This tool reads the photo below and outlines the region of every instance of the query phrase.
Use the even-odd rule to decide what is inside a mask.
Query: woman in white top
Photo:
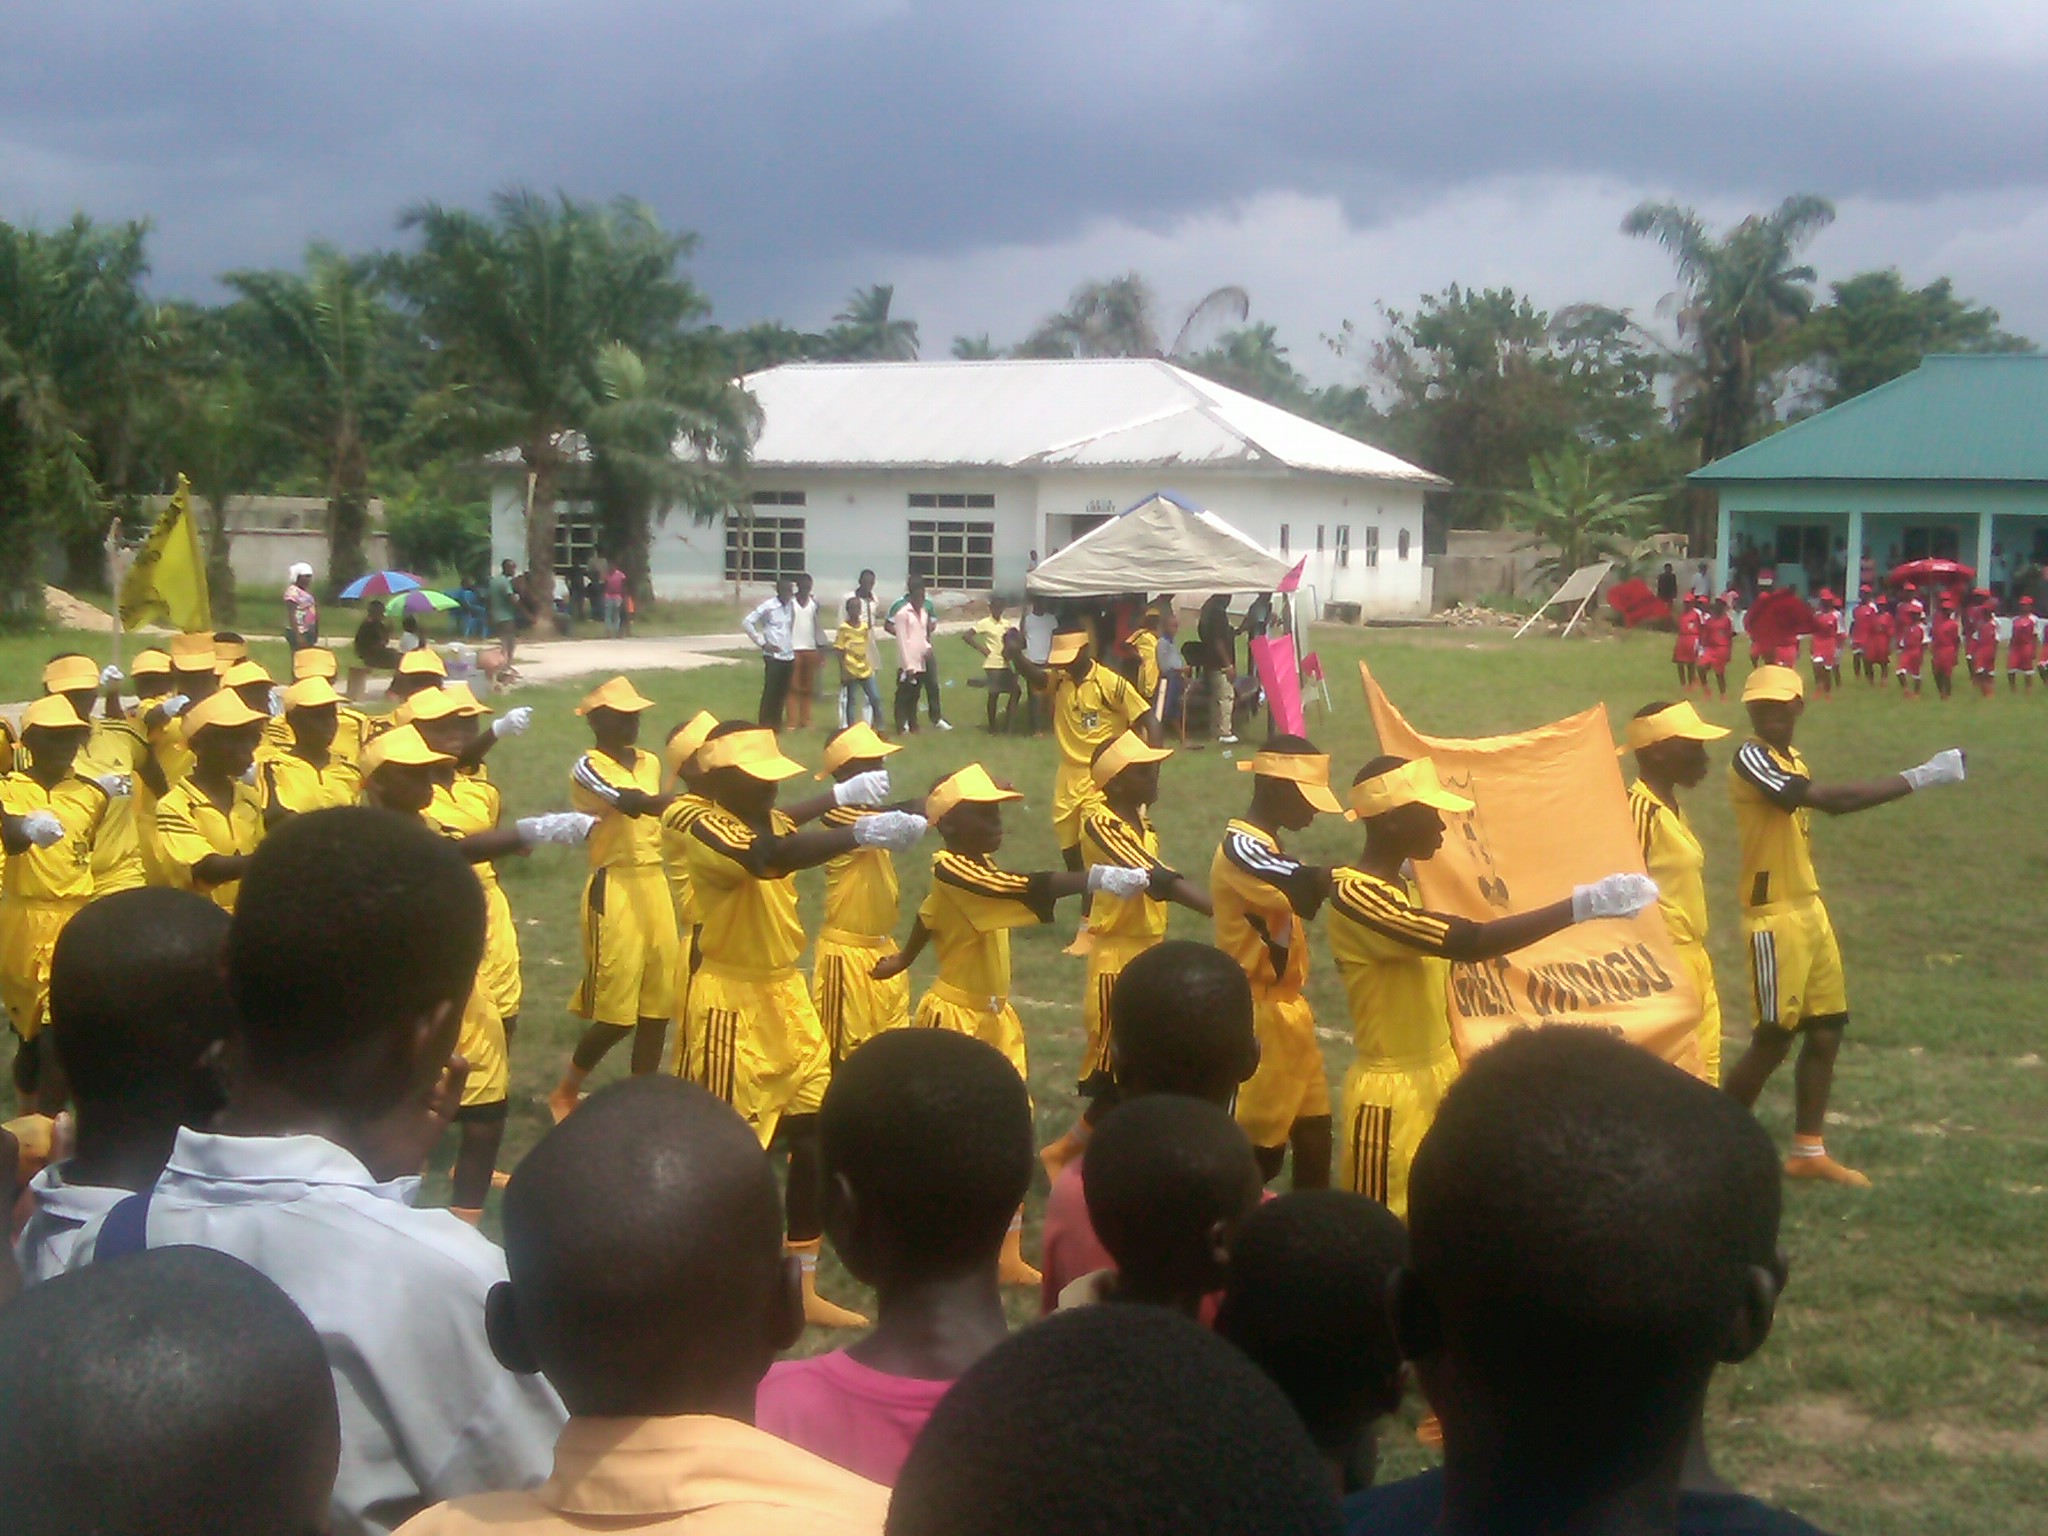
[[[812,708],[820,667],[818,605],[813,594],[814,580],[810,573],[799,573],[795,579],[791,618],[791,643],[794,659],[794,668],[785,709],[785,725],[795,728],[808,727],[811,723]]]

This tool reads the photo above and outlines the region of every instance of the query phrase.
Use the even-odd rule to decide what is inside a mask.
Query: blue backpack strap
[[[111,1208],[103,1220],[96,1243],[92,1263],[97,1264],[144,1252],[147,1248],[147,1223],[153,1190],[148,1190],[125,1197]]]

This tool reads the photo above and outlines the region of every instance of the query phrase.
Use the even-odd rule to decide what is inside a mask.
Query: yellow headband
[[[805,770],[782,753],[773,730],[758,726],[709,740],[697,752],[700,771],[708,772],[723,768],[734,768],[757,780],[772,782],[795,777]]]
[[[984,766],[977,762],[970,764],[941,782],[928,797],[926,811],[927,819],[935,824],[963,803],[1001,803],[1023,800],[1021,792],[1003,787],[994,781]]]
[[[1362,820],[1388,813],[1405,805],[1419,803],[1449,812],[1468,812],[1474,807],[1472,801],[1444,788],[1432,760],[1419,758],[1351,786],[1348,819]]]
[[[902,745],[884,741],[867,722],[860,722],[838,733],[826,747],[823,760],[824,769],[814,776],[822,781],[848,762],[878,760],[902,750]]]
[[[1296,785],[1312,808],[1322,813],[1341,813],[1344,808],[1329,787],[1330,758],[1325,754],[1303,754],[1261,751],[1252,758],[1237,762],[1238,771],[1290,781]]]
[[[1625,742],[1626,750],[1641,750],[1662,741],[1677,738],[1704,742],[1722,738],[1729,734],[1728,730],[1704,721],[1690,702],[1681,701],[1651,715],[1632,718],[1626,725]]]
[[[1092,762],[1090,771],[1094,782],[1098,787],[1106,786],[1125,769],[1136,764],[1160,762],[1172,755],[1170,749],[1153,747],[1134,731],[1127,730],[1111,742]]]

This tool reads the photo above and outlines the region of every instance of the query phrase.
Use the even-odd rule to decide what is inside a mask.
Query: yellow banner
[[[1422,898],[1434,910],[1481,922],[1568,898],[1574,886],[1614,873],[1644,871],[1604,705],[1531,731],[1478,739],[1432,738],[1412,728],[1360,663],[1363,686],[1383,753],[1432,759],[1446,787],[1474,802],[1470,813],[1444,813],[1448,833],[1440,853],[1415,868]],[[1545,1024],[1576,1024],[1609,1029],[1690,1072],[1699,1070],[1695,1032],[1702,1005],[1655,904],[1635,918],[1579,924],[1501,960],[1453,965],[1450,1020],[1459,1056],[1464,1061],[1511,1030]]]
[[[129,630],[160,621],[186,633],[213,631],[204,555],[190,501],[189,483],[181,473],[175,491],[123,581],[119,597],[122,625]]]

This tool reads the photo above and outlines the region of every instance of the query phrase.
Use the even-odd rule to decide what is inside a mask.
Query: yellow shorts
[[[1328,1084],[1311,1006],[1304,997],[1255,999],[1255,1031],[1260,1053],[1257,1071],[1239,1088],[1235,1117],[1255,1146],[1270,1148],[1285,1145],[1296,1121],[1329,1116],[1331,1110]]]
[[[485,884],[487,911],[487,928],[484,954],[478,971],[478,985],[488,992],[500,1019],[516,1018],[520,1012],[523,996],[521,961],[516,925],[509,902],[501,887],[493,881]]]
[[[11,900],[0,903],[0,996],[16,1034],[24,1041],[35,1040],[47,1023],[52,958],[59,935],[72,916],[84,905],[84,901],[47,901]]]
[[[1759,1025],[1794,1030],[1814,1019],[1845,1023],[1848,1006],[1844,970],[1839,946],[1825,907],[1817,898],[1806,901],[1758,909],[1744,914],[1743,929],[1749,948],[1755,1017]]]
[[[673,1019],[677,1027],[676,1041],[672,1049],[673,1059],[680,1060],[685,1050],[684,1041],[687,1024],[691,984],[699,964],[698,938],[699,930],[696,926],[684,927],[679,919],[679,938],[675,979],[672,987]]]
[[[854,935],[831,937],[827,931],[817,937],[812,989],[834,1063],[845,1060],[856,1048],[882,1032],[907,1026],[910,1021],[910,985],[907,971],[884,981],[875,981],[870,970],[876,962],[899,951],[893,938],[885,935],[863,941]]]
[[[1430,1061],[1404,1069],[1355,1060],[1346,1075],[1340,1156],[1342,1186],[1379,1202],[1405,1221],[1411,1163],[1446,1091],[1459,1075],[1460,1065],[1454,1052],[1446,1048]]]
[[[1720,1086],[1722,1018],[1711,957],[1704,944],[1680,944],[1675,946],[1680,960],[1686,966],[1701,1000],[1702,1012],[1696,1031],[1700,1075],[1707,1083]]]
[[[1078,1081],[1083,1092],[1106,1085],[1110,1071],[1110,998],[1116,982],[1125,966],[1152,946],[1156,940],[1096,937],[1088,954],[1088,973],[1084,998],[1084,1017],[1088,1033]]]
[[[509,1094],[509,1061],[502,1020],[486,987],[479,978],[462,1017],[457,1049],[471,1066],[461,1097],[461,1107],[467,1109],[503,1102]]]
[[[582,904],[584,976],[570,1003],[570,1012],[586,1019],[618,1027],[632,1027],[639,1018],[670,1019],[679,946],[674,901],[660,866],[612,866],[593,871],[585,887]]]
[[[1084,764],[1077,767],[1062,761],[1056,770],[1053,809],[1054,828],[1058,844],[1063,851],[1077,848],[1080,842],[1081,824],[1085,811],[1098,794],[1089,766]]]
[[[916,1027],[946,1029],[979,1039],[1002,1052],[1028,1083],[1026,1049],[1021,1021],[1007,998],[972,998],[944,982],[936,982],[920,997],[913,1020]]]
[[[795,969],[758,976],[743,976],[701,963],[691,982],[688,1013],[670,1068],[732,1105],[767,1147],[782,1116],[816,1113],[830,1078],[830,1048],[803,976]]]

